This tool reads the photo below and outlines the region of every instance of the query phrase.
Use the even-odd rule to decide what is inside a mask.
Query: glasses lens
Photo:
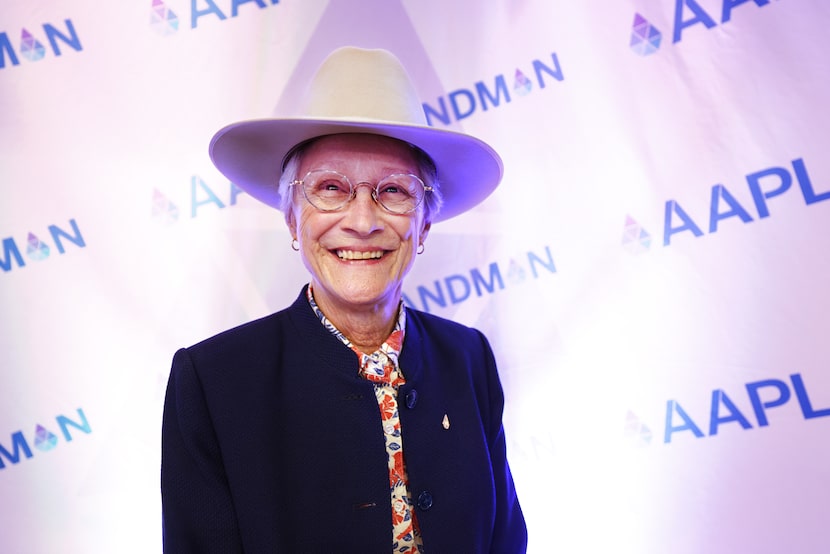
[[[423,199],[424,195],[424,185],[420,178],[411,174],[393,174],[380,181],[377,186],[377,199],[382,206],[391,212],[401,214],[412,212],[419,206]]]
[[[303,188],[306,199],[316,208],[325,211],[337,210],[343,206],[351,199],[351,185],[346,177],[336,172],[327,170],[316,170],[308,173],[303,180]]]

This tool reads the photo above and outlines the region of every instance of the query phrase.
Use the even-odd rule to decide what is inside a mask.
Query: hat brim
[[[367,133],[391,137],[410,143],[427,153],[436,165],[443,201],[441,211],[432,218],[435,223],[458,215],[478,205],[492,193],[500,182],[503,171],[502,161],[496,152],[483,141],[465,134],[421,125],[392,123],[385,121],[302,118],[272,118],[239,122],[226,126],[214,135],[209,148],[210,156],[214,164],[230,181],[255,198],[275,208],[280,208],[278,184],[282,171],[283,159],[290,150],[300,143],[321,136],[346,133]]]

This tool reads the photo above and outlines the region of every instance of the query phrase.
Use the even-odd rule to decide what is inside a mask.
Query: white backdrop
[[[118,2],[5,2],[0,10],[0,310],[0,551],[12,553],[160,552],[159,474],[161,409],[170,360],[176,348],[288,305],[307,278],[279,214],[237,190],[213,168],[206,153],[210,136],[226,123],[288,111],[295,99],[282,94],[290,82],[303,82],[327,53],[341,45],[388,48],[398,54],[418,82],[433,125],[463,130],[490,142],[505,158],[505,180],[492,198],[470,213],[436,226],[404,289],[411,305],[483,329],[495,347],[505,388],[509,455],[529,528],[531,553],[720,553],[827,552],[830,404],[830,291],[830,156],[830,57],[830,4],[819,0],[438,1],[344,0],[149,0]]]

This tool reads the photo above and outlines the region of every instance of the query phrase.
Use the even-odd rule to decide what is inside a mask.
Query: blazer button
[[[412,389],[406,396],[405,400],[407,408],[413,409],[417,403],[418,396],[417,390]]]
[[[423,491],[418,498],[417,505],[420,509],[425,511],[430,509],[433,504],[433,498],[431,494],[427,491]]]

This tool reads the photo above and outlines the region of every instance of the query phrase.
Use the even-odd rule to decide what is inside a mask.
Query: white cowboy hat
[[[399,60],[387,50],[345,47],[336,50],[325,59],[310,84],[303,113],[292,117],[261,119],[235,123],[221,129],[212,139],[209,150],[212,161],[223,174],[247,193],[270,206],[279,208],[278,182],[283,169],[284,158],[296,145],[319,136],[344,133],[368,133],[396,138],[418,147],[430,156],[437,169],[444,204],[432,221],[445,220],[471,209],[491,194],[501,180],[503,169],[500,157],[489,145],[469,135],[428,126],[422,104],[406,71]]]

